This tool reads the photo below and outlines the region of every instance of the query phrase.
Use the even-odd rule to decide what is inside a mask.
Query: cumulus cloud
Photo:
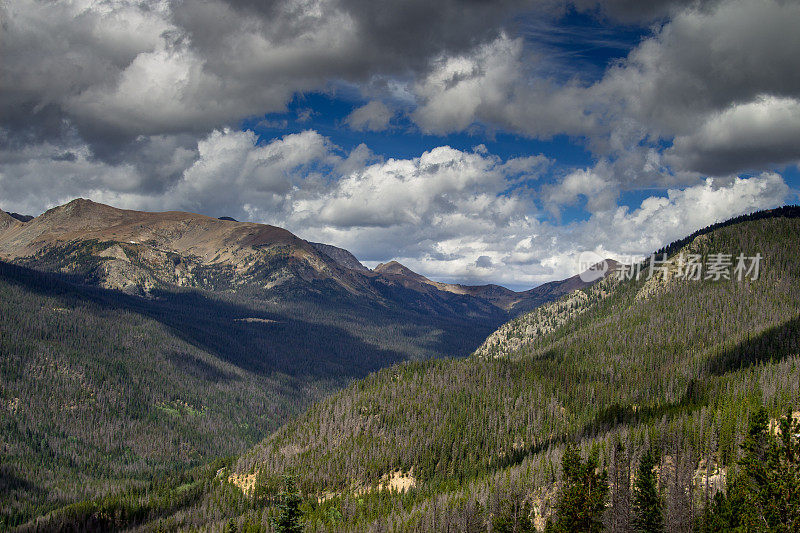
[[[616,206],[616,200],[619,193],[618,184],[610,175],[610,168],[606,162],[601,162],[592,168],[578,169],[572,172],[557,182],[551,185],[545,185],[542,189],[542,198],[550,211],[558,216],[562,207],[573,205],[582,197],[586,200],[586,207],[590,214],[608,210]]]
[[[598,214],[589,219],[589,224],[597,228],[595,236],[603,236],[613,242],[618,253],[629,254],[646,254],[697,229],[738,215],[782,205],[791,191],[782,177],[775,173],[763,173],[758,176],[721,181],[713,178],[708,178],[698,185],[681,189],[669,189],[665,197],[655,196],[644,199],[638,208],[632,211],[621,207]]]
[[[348,0],[288,0],[261,3],[227,0],[142,3],[122,0],[112,3],[83,0],[47,5],[30,0],[15,0],[2,6],[4,60],[0,66],[0,115],[10,138],[53,140],[72,128],[92,146],[93,157],[110,158],[139,135],[154,136],[192,134],[197,138],[251,115],[282,111],[294,94],[323,89],[340,80],[364,88],[379,78],[389,98],[401,91],[411,103],[411,117],[424,132],[438,134],[468,130],[476,124],[542,138],[563,134],[585,137],[588,146],[600,156],[621,156],[645,143],[669,142],[713,126],[721,114],[764,98],[800,99],[800,71],[795,67],[800,45],[800,4],[778,0],[723,0],[701,3],[678,0],[650,2],[578,0],[538,2],[535,8],[512,0],[488,4],[455,0],[431,3]],[[556,81],[542,51],[513,32],[515,16],[551,21],[571,5],[579,10],[640,24],[659,19],[663,24],[593,85],[578,80]],[[737,169],[785,161],[786,147],[758,149],[752,139],[741,138]],[[391,112],[376,100],[353,112],[347,122],[355,130],[379,130],[387,126]],[[717,170],[702,157],[677,146],[671,163],[684,170]]]
[[[293,178],[302,174],[307,182],[314,176],[314,167],[334,165],[340,158],[332,153],[329,141],[313,131],[289,135],[265,145],[257,145],[254,133],[224,130],[213,132],[198,144],[199,159],[183,173],[183,179],[166,193],[182,205],[196,209],[212,207],[219,212],[239,212],[245,204],[259,205],[262,210],[270,210],[293,186]]]
[[[661,0],[654,2],[581,0],[529,2],[306,0],[259,2],[232,0],[158,2],[77,0],[57,3],[15,0],[0,5],[3,30],[0,34],[0,201],[3,208],[32,213],[81,195],[129,208],[190,210],[280,224],[308,238],[345,246],[367,261],[398,258],[431,277],[528,285],[574,273],[573,257],[582,248],[605,254],[646,253],[701,226],[739,213],[781,204],[789,190],[779,174],[766,172],[800,160],[800,69],[796,68],[800,45],[800,3],[778,0]],[[235,130],[242,118],[283,111],[295,95],[330,89],[345,86],[371,102],[353,111],[344,122],[356,131],[380,131],[401,120],[384,102],[404,111],[422,133],[444,135],[455,132],[511,132],[544,140],[564,133],[593,152],[593,164],[574,169],[539,154],[503,159],[480,146],[470,152],[439,145],[407,158],[381,158],[364,145],[346,151],[312,129],[259,144],[254,132]],[[549,23],[571,7],[598,17],[654,26],[650,33],[596,79],[554,75],[554,61],[515,29],[522,16]],[[652,196],[633,209],[616,206],[622,191],[656,186],[668,189],[666,196]],[[589,220],[561,226],[546,219],[584,201]],[[297,122],[313,122],[313,110],[297,110]],[[735,176],[744,169],[757,175],[746,179]],[[276,120],[270,127],[288,127],[289,120]]]
[[[430,72],[416,84],[415,91],[420,103],[411,116],[424,132],[443,134],[464,130],[477,121],[496,128],[506,128],[533,136],[546,138],[562,132],[586,135],[594,129],[594,118],[584,112],[582,105],[577,105],[582,94],[581,88],[571,84],[558,86],[551,80],[529,76],[537,60],[526,52],[523,40],[503,34],[492,42],[481,45],[467,54],[456,56],[444,56],[435,61]]]
[[[389,123],[394,114],[384,103],[377,101],[372,101],[354,110],[345,118],[345,122],[352,129],[358,131],[381,131],[386,129],[389,125]]]
[[[48,105],[51,113],[77,126],[85,138],[202,132],[234,123],[245,116],[282,110],[296,92],[324,89],[331,79],[361,82],[376,74],[417,71],[427,65],[429,58],[446,51],[458,52],[497,35],[501,22],[522,3],[509,1],[490,4],[456,1],[402,3],[349,0],[290,0],[260,3],[218,0],[207,1],[159,2],[77,0],[49,5],[31,0],[14,0],[1,6],[4,25],[1,36],[4,59],[1,66],[3,119],[17,128],[36,120]],[[38,135],[46,135],[51,129],[40,124]]]
[[[479,268],[483,268],[488,269],[492,268],[494,266],[491,257],[485,255],[481,255],[483,256],[478,257],[475,262],[475,266]]]
[[[626,105],[635,116],[667,132],[683,133],[694,129],[707,113],[725,110],[733,104],[752,101],[760,95],[800,97],[800,72],[794,67],[800,44],[800,35],[794,30],[800,23],[800,4],[775,0],[760,1],[730,0],[696,7],[678,13],[653,37],[645,41],[633,51],[624,64],[610,71],[602,88],[625,96]]]
[[[216,130],[200,141],[177,181],[165,190],[146,194],[133,184],[144,178],[133,165],[94,162],[87,151],[75,148],[67,158],[59,147],[44,144],[24,155],[0,154],[4,163],[0,175],[1,208],[34,213],[33,205],[60,203],[79,195],[123,207],[145,209],[183,209],[281,225],[305,238],[343,246],[368,263],[396,259],[432,278],[468,283],[501,282],[518,289],[576,274],[578,254],[586,249],[617,258],[646,254],[701,227],[739,214],[783,204],[790,190],[780,175],[768,172],[750,178],[708,179],[689,187],[670,189],[664,197],[649,197],[633,210],[617,206],[613,201],[594,204],[589,219],[562,225],[551,222],[534,206],[554,200],[570,202],[576,194],[590,194],[610,171],[606,163],[573,172],[554,187],[530,188],[531,180],[550,166],[546,156],[503,159],[484,150],[464,151],[441,145],[414,158],[379,160],[364,144],[347,153],[312,129],[260,144],[252,132]]]
[[[730,173],[739,170],[800,161],[800,100],[791,98],[768,96],[762,96],[751,102],[735,105],[709,118],[698,131],[677,137],[667,156],[675,166],[693,168],[705,173],[717,175]]]
[[[630,153],[643,152],[642,146],[658,147],[678,139],[670,161],[679,170],[720,173],[755,168],[792,161],[796,150],[786,138],[788,122],[795,117],[780,114],[777,110],[800,100],[800,71],[795,66],[800,47],[800,34],[793,29],[800,25],[800,3],[778,1],[726,0],[708,3],[662,2],[656,11],[641,10],[641,14],[670,13],[671,17],[649,37],[634,47],[626,58],[610,66],[599,81],[590,84],[573,77],[562,83],[552,77],[538,51],[529,47],[522,38],[504,34],[461,55],[446,55],[433,62],[430,71],[413,86],[419,105],[411,115],[423,131],[441,134],[466,130],[477,123],[545,139],[560,133],[586,137],[587,146],[599,155],[625,159]],[[728,139],[728,153],[737,152],[727,165],[719,165],[723,148],[709,145],[707,157],[685,148],[699,129],[709,134],[753,115],[759,113],[758,126],[750,125]],[[636,19],[637,5],[650,3],[617,2],[604,8]],[[648,173],[634,172],[631,178],[642,184]],[[581,9],[596,9],[596,2],[578,2]]]

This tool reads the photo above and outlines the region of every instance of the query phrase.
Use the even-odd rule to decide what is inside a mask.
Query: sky
[[[789,0],[591,0],[489,1],[279,0],[45,1],[9,0],[0,4],[0,209],[35,215],[80,196],[119,207],[152,211],[180,210],[282,226],[305,239],[346,247],[368,266],[394,259],[435,280],[473,284],[496,283],[520,290],[578,273],[581,251],[618,259],[643,256],[702,227],[744,213],[800,201],[800,2]]]

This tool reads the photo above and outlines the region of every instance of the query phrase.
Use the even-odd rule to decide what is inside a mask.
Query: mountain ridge
[[[655,284],[652,280],[611,277],[513,320],[498,329],[472,358],[405,363],[381,370],[316,405],[240,457],[232,472],[257,474],[254,495],[274,476],[290,472],[308,495],[332,494],[312,517],[322,520],[332,507],[347,514],[345,530],[443,531],[469,514],[480,524],[490,523],[509,501],[534,508],[528,516],[541,528],[552,513],[561,478],[557,466],[568,443],[574,443],[585,457],[594,451],[618,488],[647,448],[662,451],[660,481],[666,502],[665,520],[674,530],[691,531],[691,516],[725,486],[726,475],[735,471],[749,416],[762,404],[775,418],[800,401],[798,340],[800,336],[799,247],[800,221],[790,209],[717,226],[674,248],[672,253],[763,255],[763,267],[757,279],[679,280]],[[391,472],[413,473],[415,489],[405,494],[383,494],[364,504],[370,510],[352,513],[350,506],[365,498],[362,486],[375,486]],[[613,493],[603,520],[607,525],[626,519],[626,496]]]
[[[246,284],[262,290],[282,289],[319,291],[313,284],[328,284],[343,292],[380,301],[398,296],[384,289],[397,287],[424,309],[452,312],[465,306],[474,308],[469,312],[489,313],[486,303],[502,312],[517,313],[588,285],[576,276],[518,292],[493,284],[474,286],[433,281],[394,261],[380,264],[370,271],[349,251],[331,245],[307,241],[282,228],[263,224],[236,221],[177,211],[155,213],[120,209],[81,198],[56,207],[24,223],[3,212],[0,221],[0,258],[38,268],[82,274],[91,282],[132,293],[147,294],[155,288],[173,285],[205,288],[213,290],[233,290]]]

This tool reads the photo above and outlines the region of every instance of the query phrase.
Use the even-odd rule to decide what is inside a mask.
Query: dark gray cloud
[[[676,170],[715,173],[764,168],[797,160],[797,149],[785,115],[764,112],[756,118],[743,112],[767,98],[778,98],[790,103],[800,103],[800,70],[796,66],[800,50],[800,3],[777,0],[727,0],[718,2],[664,3],[671,16],[652,35],[634,47],[626,58],[610,67],[599,81],[587,85],[579,79],[560,81],[548,76],[549,65],[542,71],[539,56],[521,39],[506,34],[465,54],[436,62],[430,71],[413,85],[420,104],[411,114],[422,130],[440,134],[471,129],[476,123],[546,139],[560,133],[584,137],[597,156],[635,164],[626,170],[617,163],[617,179],[639,186],[661,183],[670,170],[658,167],[673,165]],[[711,137],[711,130],[720,129],[719,116],[728,117],[724,125],[733,127],[736,135],[716,135],[726,139],[724,143]],[[676,145],[667,158],[661,160],[660,146],[675,140]]]
[[[622,98],[629,113],[656,130],[666,134],[692,131],[707,118],[707,114],[723,111],[734,105],[749,103],[763,95],[800,98],[800,69],[796,68],[800,44],[800,3],[775,0],[732,0],[724,2],[716,2],[708,9],[691,9],[678,13],[652,38],[644,42],[632,52],[626,62],[608,73],[600,88],[600,96],[615,94]]]
[[[666,153],[666,159],[676,168],[692,168],[711,175],[724,175],[745,169],[755,169],[800,161],[800,101],[788,98],[762,97],[753,102],[734,106],[706,121],[699,130],[676,138],[672,148]]]
[[[483,255],[478,257],[475,262],[475,266],[479,268],[493,268],[494,264],[490,256]]]
[[[336,79],[364,87],[398,87],[386,80],[404,79],[413,117],[424,131],[435,133],[469,130],[477,123],[543,138],[562,133],[586,136],[592,149],[601,153],[632,149],[648,136],[668,139],[698,130],[715,114],[765,95],[800,99],[800,69],[795,68],[800,45],[800,5],[780,0],[733,0],[709,2],[661,1],[654,2],[574,0],[573,7],[617,19],[644,22],[666,17],[662,28],[592,86],[554,80],[538,68],[539,56],[512,33],[520,18],[551,20],[565,10],[568,4],[554,0],[536,2],[455,0],[394,2],[357,0],[211,1],[187,0],[171,3],[120,3],[100,8],[87,2],[47,5],[27,0],[16,0],[3,6],[0,118],[8,143],[50,142],[76,133],[92,147],[93,156],[114,164],[122,156],[141,159],[139,136],[201,136],[214,128],[233,125],[244,116],[282,110],[296,92],[323,89]],[[378,129],[384,125],[387,111],[355,122],[357,128]],[[689,157],[683,167],[701,170],[711,166],[689,164]],[[621,138],[629,138],[628,146],[618,146]]]
[[[33,1],[16,0],[1,7],[4,24],[1,40],[5,58],[0,67],[2,124],[13,133],[26,128],[41,139],[55,134],[54,121],[68,122],[93,144],[125,143],[135,136],[206,132],[212,128],[232,124],[247,115],[281,110],[296,92],[324,88],[332,79],[363,83],[376,75],[421,72],[435,56],[462,52],[499,35],[503,22],[523,4],[515,1],[487,2],[446,0],[441,2],[305,1],[258,2],[185,0],[170,3],[134,2],[102,6],[84,2],[45,4]]]
[[[126,207],[153,209],[179,208],[282,224],[317,240],[343,245],[369,258],[388,258],[395,249],[413,266],[428,264],[440,276],[474,280],[490,273],[481,265],[495,265],[532,282],[565,270],[575,247],[604,243],[605,251],[644,250],[684,231],[671,213],[679,212],[695,224],[711,223],[713,217],[778,204],[788,191],[780,177],[768,173],[747,180],[707,181],[703,174],[726,175],[746,169],[756,171],[800,160],[800,68],[800,4],[786,0],[652,1],[543,0],[539,2],[317,0],[125,2],[11,0],[0,4],[0,50],[0,202],[16,211],[35,212],[80,195]],[[548,162],[543,156],[504,162],[480,149],[468,154],[442,146],[410,160],[381,161],[364,144],[346,154],[317,132],[308,131],[257,147],[253,133],[234,131],[242,117],[283,111],[295,94],[344,86],[372,102],[353,113],[347,123],[356,129],[382,129],[398,113],[405,113],[426,133],[510,131],[541,139],[565,133],[583,139],[598,161],[587,169],[566,169],[554,181],[529,190],[509,188],[522,175],[534,179]],[[534,19],[544,29],[570,6],[609,20],[654,27],[653,33],[593,81],[552,74],[563,65],[518,33],[522,19]],[[565,206],[585,203],[595,224],[562,230],[537,223],[537,206],[556,214]],[[650,198],[631,213],[615,204],[621,190],[648,186],[671,187],[669,198]]]

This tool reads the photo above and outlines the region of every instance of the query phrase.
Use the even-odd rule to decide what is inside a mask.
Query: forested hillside
[[[611,480],[629,478],[647,448],[659,450],[660,484],[669,531],[689,530],[712,495],[736,471],[751,412],[763,403],[773,418],[800,401],[800,261],[800,219],[774,216],[727,225],[700,235],[672,252],[762,256],[759,278],[707,280],[607,280],[591,288],[570,306],[582,309],[560,320],[557,303],[547,312],[528,314],[505,328],[504,338],[467,361],[443,361],[403,364],[379,372],[316,405],[238,460],[236,471],[257,474],[268,487],[272,477],[290,473],[311,500],[325,495],[324,504],[309,506],[309,518],[324,525],[334,507],[351,530],[383,526],[424,531],[463,521],[468,508],[479,515],[484,527],[511,502],[518,507],[527,502],[540,526],[552,509],[561,477],[559,465],[565,443],[576,442],[585,455],[594,447]],[[382,477],[398,470],[412,476],[417,488],[401,496],[365,496],[358,488],[378,484]],[[613,492],[604,523],[616,531],[630,522],[630,487]]]
[[[291,306],[272,304],[243,296],[194,291],[156,291],[147,299],[79,284],[69,276],[43,273],[0,262],[0,387],[2,464],[0,471],[0,524],[15,524],[59,506],[151,482],[154,476],[170,475],[246,449],[315,400],[379,368],[409,359],[433,357],[453,351],[467,354],[490,330],[490,326],[445,319],[425,319],[411,312],[371,312],[370,307],[342,309],[324,300]]]
[[[727,524],[753,490],[754,457],[763,457],[763,465],[786,464],[781,483],[795,475],[796,464],[781,458],[793,444],[770,443],[770,422],[800,404],[800,220],[792,209],[719,226],[675,247],[661,279],[608,279],[509,322],[494,333],[470,358],[403,362],[376,372],[317,403],[235,461],[173,474],[161,480],[58,509],[23,529],[70,527],[235,531],[272,531],[278,517],[287,521],[287,505],[296,504],[300,523],[307,531],[525,531],[537,529],[570,530],[571,511],[610,531],[630,531],[638,519],[660,517],[667,531],[701,530],[715,523]],[[676,275],[680,256],[731,254],[731,279],[682,279]],[[761,257],[759,272],[737,278],[732,269],[739,254]],[[652,513],[642,496],[649,486]]]

